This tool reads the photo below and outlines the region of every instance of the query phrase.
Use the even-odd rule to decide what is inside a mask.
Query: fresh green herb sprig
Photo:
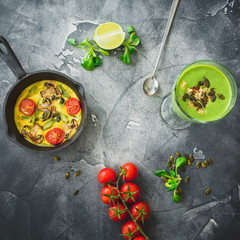
[[[79,45],[77,44],[75,39],[74,38],[70,38],[69,37],[68,42],[75,47],[86,50],[88,51],[86,55],[83,58],[81,62],[82,67],[90,71],[94,70],[94,68],[100,65],[102,61],[96,53],[96,52],[100,52],[101,53],[105,56],[108,56],[109,54],[107,51],[97,47],[97,45],[92,45],[87,38],[82,42]]]
[[[140,40],[136,35],[134,28],[131,26],[129,26],[127,30],[130,35],[130,38],[122,43],[125,49],[124,53],[120,58],[120,60],[127,64],[130,64],[130,55],[132,55],[137,46],[140,44]]]
[[[155,172],[154,174],[161,177],[166,178],[165,186],[168,187],[168,191],[173,191],[173,201],[176,202],[180,202],[181,200],[181,199],[177,193],[178,193],[177,189],[182,180],[181,176],[177,173],[177,169],[187,163],[187,158],[183,157],[178,157],[176,160],[176,164],[175,171],[171,170],[168,175],[167,171],[166,173],[166,170],[160,170]]]

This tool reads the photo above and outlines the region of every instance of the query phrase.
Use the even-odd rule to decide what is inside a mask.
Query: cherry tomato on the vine
[[[140,194],[140,188],[134,183],[124,183],[121,188],[120,190],[122,198],[126,201],[124,202],[130,203],[134,202],[139,198]]]
[[[150,209],[147,203],[146,203],[142,201],[138,201],[140,202],[135,202],[132,206],[130,210],[131,213],[134,218],[138,221],[143,221],[149,217]]]
[[[129,235],[137,229],[137,227],[133,220],[130,220],[124,224],[122,228],[122,233],[125,239],[129,239]],[[136,237],[141,235],[140,231],[139,230],[137,231],[133,234],[133,236],[137,236]],[[141,229],[142,229],[139,223],[138,224]]]
[[[128,213],[124,205],[123,204],[118,202],[114,205],[112,205],[109,209],[109,216],[111,219],[112,220],[118,222],[123,220],[127,217]]]
[[[136,178],[138,171],[137,167],[133,164],[131,163],[127,163],[123,165],[121,170],[122,178],[127,181],[132,181]]]
[[[115,190],[115,186],[110,186],[112,187],[106,186],[104,186],[101,191],[101,200],[106,204],[112,204],[118,202],[119,198],[118,196],[118,192],[116,188]]]
[[[105,168],[101,170],[98,175],[98,179],[101,184],[112,183],[116,181],[116,174],[114,170],[110,168]]]
[[[144,237],[140,236],[137,237],[132,240],[146,240]]]

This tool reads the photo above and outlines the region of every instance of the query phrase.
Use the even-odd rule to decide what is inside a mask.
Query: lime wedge
[[[107,22],[98,26],[95,31],[93,40],[94,40],[99,47],[105,50],[112,50],[117,48],[122,45],[123,41],[124,43],[126,33],[124,32],[122,27],[118,24],[113,22]]]

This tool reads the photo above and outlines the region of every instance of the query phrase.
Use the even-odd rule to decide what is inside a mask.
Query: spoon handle
[[[171,9],[168,20],[164,34],[160,48],[159,54],[158,55],[156,64],[152,75],[154,76],[157,70],[157,69],[162,53],[163,50],[169,33],[174,17],[175,14],[178,6],[178,4],[180,0],[173,0],[173,2],[171,8]]]

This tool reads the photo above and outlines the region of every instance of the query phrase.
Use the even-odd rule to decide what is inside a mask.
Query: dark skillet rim
[[[36,71],[29,73],[28,73],[20,79],[17,79],[17,80],[11,87],[8,91],[6,95],[3,104],[4,102],[3,109],[3,117],[5,128],[5,134],[10,141],[13,142],[22,148],[29,151],[34,152],[39,152],[43,153],[56,152],[61,150],[67,147],[74,142],[75,142],[83,130],[86,124],[87,116],[87,104],[85,96],[85,91],[82,84],[76,81],[67,75],[57,71],[51,70],[38,70],[40,71]],[[11,137],[8,133],[9,127],[6,118],[6,104],[10,94],[19,82],[30,76],[34,74],[39,74],[41,73],[50,73],[60,75],[72,82],[74,84],[82,88],[83,92],[84,93],[80,93],[80,92],[76,90],[78,92],[82,95],[84,103],[83,103],[85,107],[85,115],[83,119],[80,121],[83,121],[82,125],[79,131],[76,135],[74,134],[71,138],[61,145],[62,144],[55,146],[57,147],[49,147],[49,150],[43,149],[38,149],[38,150],[27,147],[22,144],[17,140],[16,139]],[[41,146],[39,146],[32,144],[34,146],[41,148]],[[25,141],[27,141],[26,138]]]

